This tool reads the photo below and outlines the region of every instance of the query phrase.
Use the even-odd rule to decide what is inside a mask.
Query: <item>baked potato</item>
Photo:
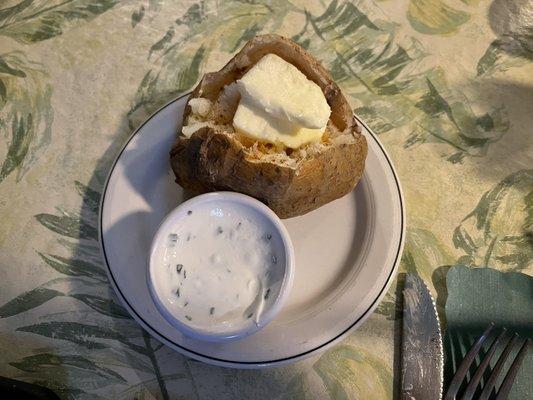
[[[220,71],[206,74],[190,95],[183,117],[182,129],[175,141],[170,152],[170,161],[178,184],[187,190],[197,193],[222,190],[236,191],[255,197],[267,205],[282,219],[304,214],[349,193],[361,178],[367,153],[367,143],[347,101],[324,67],[305,50],[289,39],[276,35],[255,36]],[[240,99],[239,92],[231,85],[241,77],[265,55],[273,53],[296,67],[309,79],[320,87],[331,109],[331,114],[321,141],[307,144],[297,149],[281,148],[270,143],[253,140],[236,132],[231,123]]]

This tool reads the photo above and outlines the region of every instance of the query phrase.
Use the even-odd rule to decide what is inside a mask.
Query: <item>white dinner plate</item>
[[[264,329],[242,340],[224,343],[209,343],[188,338],[171,326],[158,311],[149,293],[146,276],[148,254],[152,238],[164,216],[183,201],[183,190],[175,183],[169,160],[169,151],[179,129],[187,96],[183,96],[162,107],[136,130],[120,152],[111,170],[104,188],[99,221],[101,247],[109,278],[118,296],[138,323],[160,341],[187,356],[212,364],[242,368],[253,368],[290,363],[324,350],[339,341],[363,322],[378,304],[392,281],[401,256],[405,233],[404,201],[398,179],[390,160],[377,138],[364,123],[360,121],[368,143],[368,155],[363,177],[353,192],[314,211],[302,216],[284,220],[295,247],[296,265],[293,288],[280,314]]]

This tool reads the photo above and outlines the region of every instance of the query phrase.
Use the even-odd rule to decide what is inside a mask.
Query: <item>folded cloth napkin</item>
[[[471,346],[492,321],[496,325],[491,337],[497,336],[503,327],[507,328],[509,334],[517,331],[521,338],[519,344],[523,344],[523,339],[529,338],[533,340],[533,277],[521,273],[507,272],[502,272],[489,268],[469,268],[461,266],[455,266],[450,269],[446,275],[447,297],[445,309],[446,319],[446,330],[444,339],[445,367],[445,382],[449,383],[455,371]],[[533,399],[533,351],[530,344],[529,350],[508,399]],[[515,350],[511,353],[504,368],[506,372],[518,350],[520,346],[516,346]],[[490,364],[492,370],[503,347],[501,345]],[[490,346],[491,339],[485,344],[483,356]],[[488,379],[490,371],[484,374],[484,382]],[[479,357],[475,364],[479,366]],[[503,377],[498,382],[498,387]]]

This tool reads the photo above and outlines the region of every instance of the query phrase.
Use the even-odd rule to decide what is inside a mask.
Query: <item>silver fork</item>
[[[507,329],[503,328],[502,332],[494,341],[469,382],[461,398],[463,400],[469,400],[473,398],[479,383],[495,352],[500,344],[507,343],[488,379],[478,399],[481,400],[487,400],[491,394],[494,387],[499,376],[501,376],[503,366],[513,348],[514,348],[519,340],[518,334],[513,334],[511,338],[505,338]],[[492,322],[482,335],[474,344],[468,352],[453,377],[447,392],[443,400],[455,400],[457,396],[462,383],[472,363],[495,326]],[[505,400],[508,396],[517,374],[527,353],[530,339],[526,339],[521,347],[506,375],[499,389],[495,398],[497,400]]]

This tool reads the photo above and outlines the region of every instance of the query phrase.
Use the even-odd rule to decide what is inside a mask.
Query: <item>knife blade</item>
[[[401,400],[426,400],[441,399],[443,387],[443,350],[441,333],[434,300],[428,288],[418,275],[409,273],[406,278],[403,294],[403,321],[401,359]]]

